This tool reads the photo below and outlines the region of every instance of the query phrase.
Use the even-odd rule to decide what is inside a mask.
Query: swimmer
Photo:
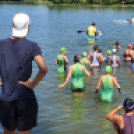
[[[113,46],[113,48],[117,49],[121,49],[120,42],[118,41],[117,40],[115,44],[117,45]]]
[[[102,63],[103,61],[103,57],[102,53],[98,53],[99,48],[100,47],[96,45],[95,48],[94,46],[95,51],[90,53],[89,52],[88,59],[91,58],[92,58],[92,67],[99,67],[99,61],[100,59]]]
[[[116,78],[111,76],[112,70],[113,69],[109,66],[106,66],[106,75],[104,75],[100,77],[98,85],[97,85],[95,93],[97,94],[99,92],[99,88],[102,84],[102,89],[100,97],[101,101],[110,102],[110,103],[113,102],[113,85],[114,83],[117,87],[120,94],[122,94],[123,93],[120,88],[120,86],[117,81]]]
[[[85,67],[88,71],[88,67],[89,65],[92,69],[92,66],[90,62],[87,58],[87,53],[85,52],[83,52],[82,55],[83,58],[80,60],[80,65],[81,63],[84,67],[85,65]]]
[[[59,64],[58,69],[57,67],[57,72],[60,73],[65,73],[65,71],[67,71],[66,67],[68,63],[68,60],[66,55],[67,51],[67,49],[63,47],[60,49],[61,54],[58,55],[55,62],[55,65]]]
[[[104,57],[104,60],[107,64],[109,61],[110,56],[111,58],[111,50],[108,50],[107,53],[107,57]]]
[[[129,48],[125,50],[124,53],[124,57],[125,59],[123,60],[127,61],[131,61],[131,54],[132,50],[130,49],[132,49],[132,45],[130,44],[128,44],[127,48]]]
[[[132,99],[128,98],[127,97],[124,101],[122,106],[119,106],[106,115],[106,119],[112,122],[115,130],[118,134],[133,134],[134,130],[134,101]],[[120,110],[123,109],[125,114],[122,116],[116,113]]]
[[[110,63],[112,67],[119,67],[121,64],[120,57],[118,56],[116,56],[117,49],[113,49],[113,56],[109,57],[109,60],[108,65],[110,65]]]
[[[90,76],[90,72],[86,70],[86,68],[78,62],[80,62],[80,57],[77,55],[75,55],[74,58],[74,64],[69,67],[69,71],[66,81],[65,80],[64,84],[59,85],[59,88],[61,88],[65,86],[67,84],[71,77],[72,75],[72,84],[71,88],[72,86],[72,91],[75,92],[80,92],[84,91],[85,87],[84,84],[83,75],[84,71],[85,73],[88,77]]]

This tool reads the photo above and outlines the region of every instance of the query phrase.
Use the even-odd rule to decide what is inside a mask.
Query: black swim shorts
[[[31,129],[36,126],[36,122],[38,110],[38,105],[35,98],[32,98],[28,99],[24,99],[11,102],[2,102],[1,105],[0,112],[1,122],[2,126],[6,128],[6,129],[10,131],[15,131],[13,130],[18,129],[18,131],[26,131]]]

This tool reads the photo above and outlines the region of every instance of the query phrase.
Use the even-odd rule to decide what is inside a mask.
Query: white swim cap
[[[117,53],[115,52],[118,50],[114,49],[112,51],[113,53]]]

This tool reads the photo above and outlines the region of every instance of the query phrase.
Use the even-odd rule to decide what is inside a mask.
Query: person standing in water
[[[117,49],[113,49],[113,56],[109,57],[109,60],[108,65],[110,65],[110,63],[112,67],[119,67],[121,64],[120,57],[118,56],[116,56]]]
[[[105,62],[108,63],[109,61],[110,56],[111,58],[111,50],[108,50],[107,53],[107,57],[104,57]]]
[[[88,59],[91,58],[93,59],[91,59],[92,63],[92,67],[99,67],[99,61],[100,59],[102,63],[103,61],[103,57],[102,53],[98,53],[99,47],[97,45],[94,47],[95,51],[90,53],[89,52]]]
[[[39,83],[47,73],[47,67],[42,55],[41,51],[37,43],[31,41],[26,39],[27,36],[29,32],[30,26],[30,19],[28,15],[23,13],[19,13],[14,16],[12,26],[12,37],[6,39],[0,40],[0,74],[3,85],[2,90],[1,88],[0,100],[2,100],[0,108],[1,123],[4,130],[4,134],[15,134],[15,130],[17,129],[17,133],[20,134],[30,134],[32,130],[32,128],[36,126],[37,122],[38,106],[36,99],[35,92],[34,94],[34,89]],[[34,59],[40,69],[32,82],[31,76],[32,72],[32,62]]]
[[[89,37],[93,37],[97,35],[99,35],[99,31],[98,33],[95,27],[96,24],[93,22],[91,27],[90,25],[87,30],[87,34]]]
[[[90,72],[88,72],[84,66],[79,63],[80,61],[80,57],[77,55],[75,55],[74,58],[74,64],[69,67],[69,72],[66,80],[63,84],[59,85],[59,88],[61,88],[65,86],[67,84],[71,77],[72,75],[72,85],[71,87],[73,92],[80,92],[84,91],[85,87],[84,84],[83,75],[84,71],[85,73],[88,77],[90,76]]]
[[[107,66],[106,69],[106,75],[104,75],[100,77],[98,85],[97,84],[95,93],[97,94],[99,91],[100,86],[102,85],[102,89],[100,97],[101,101],[110,102],[110,103],[113,102],[113,84],[115,84],[117,86],[118,90],[120,93],[121,95],[122,93],[122,92],[120,88],[120,86],[117,81],[116,78],[111,76],[112,70],[113,69],[109,66]]]
[[[57,72],[60,73],[65,73],[67,70],[66,65],[67,67],[68,62],[67,55],[66,57],[67,49],[63,47],[60,49],[61,54],[58,55],[55,62],[55,65],[59,64],[58,69],[57,67]]]
[[[124,53],[124,57],[125,59],[123,60],[127,61],[131,61],[131,52],[134,51],[130,49],[132,49],[132,45],[130,44],[128,44],[127,48],[129,48],[125,50]]]
[[[92,66],[90,62],[87,58],[87,54],[88,53],[84,52],[82,54],[82,59],[80,61],[80,65],[81,63],[84,67],[85,65],[85,67],[88,71],[88,67],[89,65],[92,69]]]
[[[127,97],[124,101],[122,106],[119,106],[106,115],[106,119],[112,122],[113,124],[113,126],[115,130],[118,134],[134,134],[134,101],[132,99],[128,98]],[[121,116],[122,115],[117,114],[118,111],[122,109],[124,109],[125,115]]]
[[[117,49],[121,49],[120,42],[118,41],[117,40],[115,44],[117,45],[113,46],[113,48]]]

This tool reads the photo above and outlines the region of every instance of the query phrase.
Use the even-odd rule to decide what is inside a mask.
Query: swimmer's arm
[[[107,65],[110,65],[111,59],[111,57],[109,57],[109,61],[108,61]]]
[[[100,77],[98,84],[96,87],[96,89],[95,93],[98,93],[99,91],[99,87],[101,86],[103,77],[104,76]]]
[[[113,84],[115,84],[117,86],[118,90],[120,93],[121,94],[124,92],[120,90],[122,89],[121,88],[117,81],[115,77],[113,77]]]
[[[87,58],[88,59],[92,56],[92,52],[91,54],[90,52]]]
[[[67,56],[64,56],[64,61],[65,59],[66,64],[68,64],[68,61]]]
[[[113,46],[113,48],[116,48],[116,46]]]
[[[57,65],[57,56],[56,58],[55,65]]]
[[[69,70],[69,72],[65,82],[57,87],[61,88],[64,87],[68,82],[70,80],[72,72],[71,67],[70,65]]]
[[[131,55],[131,59],[134,60],[134,56],[132,52],[129,54]]]
[[[105,62],[104,61],[104,58],[102,54],[100,54],[101,63]]]
[[[88,61],[88,65],[92,68],[92,65],[90,61]]]
[[[116,114],[119,110],[123,108],[123,106],[120,106],[115,109],[111,111],[111,112],[106,115],[106,119],[112,121],[110,122],[116,123],[119,127],[120,125],[120,123],[122,119],[122,116],[120,116]]]
[[[118,57],[119,66],[121,66],[121,64],[120,57]]]
[[[82,69],[88,77],[90,76],[90,72],[86,70],[87,69],[83,66],[82,65]]]

